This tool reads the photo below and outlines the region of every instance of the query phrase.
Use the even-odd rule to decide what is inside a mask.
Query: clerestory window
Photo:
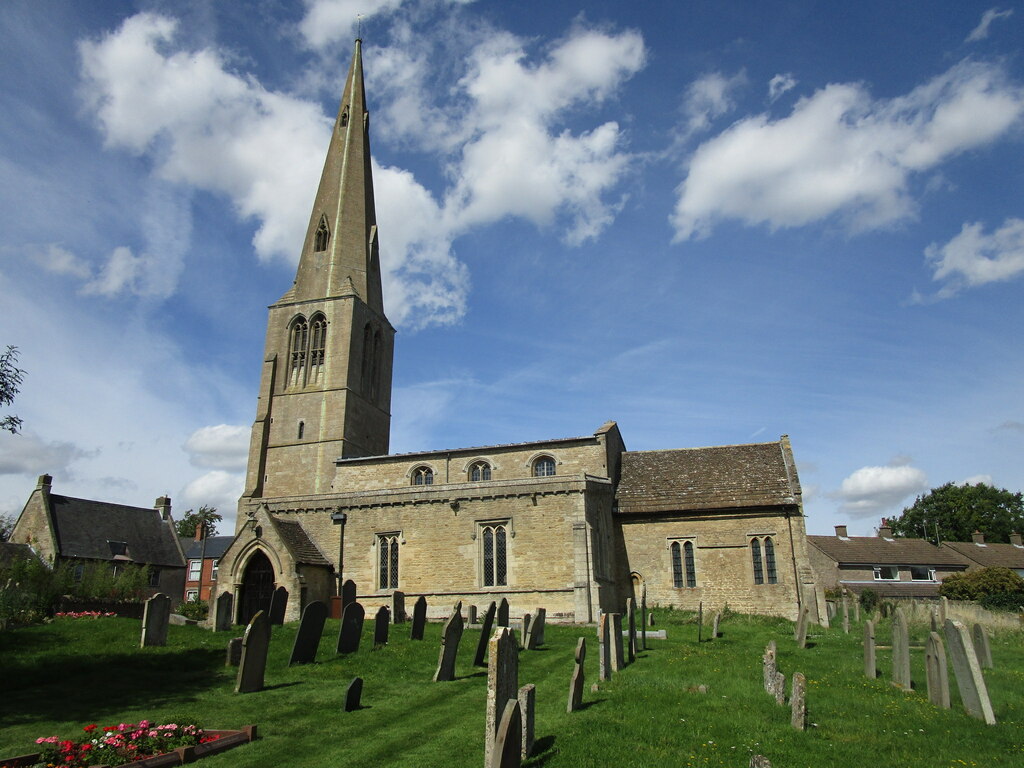
[[[533,477],[555,476],[556,472],[556,465],[554,459],[549,456],[542,456],[535,460],[533,466]]]
[[[434,476],[432,469],[427,466],[420,466],[415,469],[412,474],[412,484],[417,486],[433,484]]]
[[[471,482],[478,482],[491,480],[491,467],[485,460],[473,463],[469,471],[469,478]]]

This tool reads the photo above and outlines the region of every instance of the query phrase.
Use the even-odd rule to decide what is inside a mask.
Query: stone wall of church
[[[48,485],[45,491],[42,487],[42,477],[40,483],[30,496],[14,527],[10,539],[11,543],[28,544],[45,562],[54,562],[58,554],[56,541],[49,522],[49,518],[44,493],[48,493]]]

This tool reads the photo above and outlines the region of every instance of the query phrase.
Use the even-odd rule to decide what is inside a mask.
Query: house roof
[[[8,542],[0,542],[0,568],[4,568],[10,566],[15,560],[26,560],[38,558],[37,556],[28,544],[24,544]]]
[[[943,542],[939,549],[947,548],[955,553],[972,561],[984,567],[1005,567],[1013,569],[1024,569],[1024,548],[1010,543],[990,543],[978,544],[971,542]]]
[[[940,583],[929,581],[875,581],[869,582],[840,580],[839,584],[857,596],[866,589],[872,590],[879,598],[928,598],[935,599],[939,597]]]
[[[50,493],[53,522],[61,556],[101,560],[131,562],[165,566],[184,566],[172,528],[163,520],[159,511],[153,508],[140,508],[106,502],[80,499]]]
[[[799,482],[782,442],[668,450],[631,452],[623,452],[621,477],[617,492],[618,514],[640,514],[660,512],[791,506],[799,504]]]
[[[301,525],[298,520],[292,520],[271,516],[281,538],[292,555],[295,563],[300,564],[320,565],[329,566],[330,563],[311,540]]]
[[[203,540],[197,541],[192,538],[184,537],[180,538],[183,551],[186,559],[197,559],[205,557],[207,559],[220,559],[234,539],[234,536],[210,536],[205,539],[205,550]]]
[[[888,565],[911,565],[944,566],[958,568],[963,568],[966,564],[962,558],[951,552],[941,549],[922,539],[905,538],[861,537],[848,537],[808,535],[807,541],[839,564]]]

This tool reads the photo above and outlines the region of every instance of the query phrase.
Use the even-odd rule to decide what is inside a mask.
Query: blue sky
[[[402,452],[586,435],[614,418],[631,451],[766,441],[789,433],[800,470],[810,533],[829,533],[836,522],[863,536],[931,486],[979,479],[1017,491],[1024,485],[1024,354],[1021,291],[1024,272],[1024,11],[1020,3],[590,2],[584,4],[381,0],[91,3],[14,0],[0,9],[0,343],[17,345],[28,377],[12,411],[25,419],[23,435],[0,435],[0,512],[18,512],[41,472],[53,473],[55,492],[146,506],[169,493],[178,512],[209,502],[233,518],[254,413],[267,307],[289,287],[361,14],[387,312],[397,328],[392,450]]]

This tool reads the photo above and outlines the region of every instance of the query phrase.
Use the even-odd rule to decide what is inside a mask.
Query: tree
[[[5,352],[0,353],[0,405],[7,406],[11,405],[20,388],[25,372],[16,366],[18,355],[17,347],[8,345]],[[0,430],[6,431],[17,434],[22,425],[22,419],[12,414],[0,419]]]
[[[16,522],[16,518],[13,514],[3,513],[0,516],[0,542],[7,542],[13,531],[14,526]]]
[[[914,504],[904,509],[900,516],[889,521],[895,536],[924,538],[935,541],[970,541],[973,531],[981,531],[988,542],[1009,542],[1009,533],[1024,532],[1024,498],[1021,493],[993,487],[984,483],[958,485],[947,483],[917,498]]]
[[[176,524],[176,529],[179,536],[195,538],[197,526],[203,525],[204,537],[217,535],[217,524],[223,520],[222,516],[217,512],[215,507],[202,505],[198,511],[188,510]]]

